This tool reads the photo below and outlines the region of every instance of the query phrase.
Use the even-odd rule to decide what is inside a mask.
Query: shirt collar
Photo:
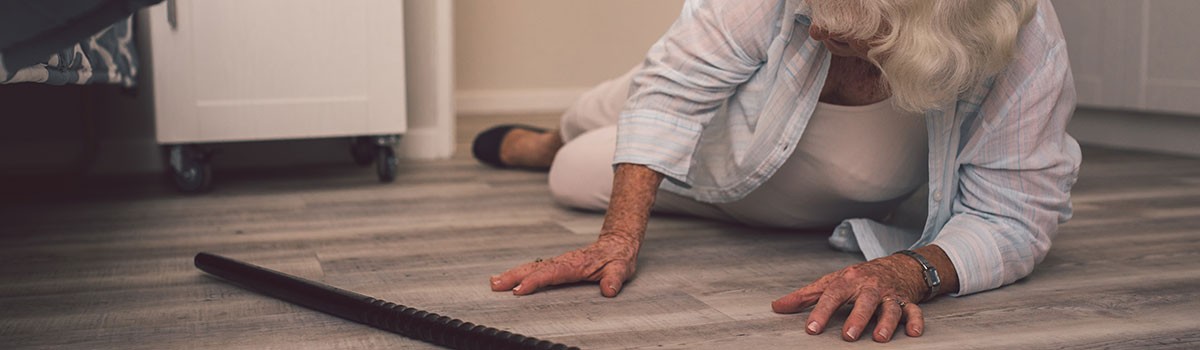
[[[788,6],[794,8],[793,16],[798,24],[806,27],[811,26],[812,22],[811,17],[811,10],[805,0],[788,0]]]

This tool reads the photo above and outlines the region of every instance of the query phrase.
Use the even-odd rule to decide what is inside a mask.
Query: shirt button
[[[940,202],[942,199],[942,193],[940,190],[936,190],[933,194],[933,199],[936,201]]]

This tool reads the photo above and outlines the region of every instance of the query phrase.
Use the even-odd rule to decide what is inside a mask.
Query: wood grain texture
[[[1082,176],[1075,191],[1076,215],[1060,232],[1049,255],[1031,276],[1003,289],[960,298],[942,298],[924,305],[928,331],[922,338],[899,337],[889,345],[843,342],[835,332],[810,337],[801,328],[805,315],[772,314],[769,302],[826,273],[860,261],[859,257],[829,250],[824,232],[790,232],[755,229],[681,217],[653,217],[641,255],[638,274],[617,299],[602,298],[596,285],[565,286],[522,298],[488,290],[487,277],[521,263],[554,255],[593,241],[602,219],[599,214],[562,209],[550,202],[543,173],[489,169],[472,161],[460,145],[460,155],[449,161],[404,163],[394,184],[377,184],[371,169],[337,166],[219,174],[217,191],[201,196],[180,196],[158,183],[96,182],[80,192],[3,199],[0,209],[0,348],[149,349],[197,348],[202,349],[423,349],[431,346],[251,293],[203,274],[192,266],[192,256],[199,251],[218,253],[406,305],[507,330],[591,349],[650,348],[689,349],[853,348],[858,347],[939,349],[1090,348],[1200,348],[1200,241],[1200,159],[1086,148]],[[494,121],[481,119],[460,122],[460,144],[468,146],[472,135]],[[554,125],[553,116],[534,116],[535,124]],[[829,326],[840,329],[841,318]]]

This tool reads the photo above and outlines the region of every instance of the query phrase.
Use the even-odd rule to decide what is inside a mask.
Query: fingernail
[[[886,329],[881,329],[878,334],[879,334],[880,337],[886,341],[890,336],[890,332],[889,330],[885,328]]]
[[[914,329],[915,332],[919,337],[922,333],[923,335],[923,328],[919,326],[915,326]]]
[[[513,289],[514,292],[519,292],[523,286],[519,285],[514,288]]]
[[[492,282],[493,285],[498,285],[502,282],[500,280],[495,277],[493,277]]]
[[[807,328],[810,334],[816,334],[820,331],[818,322],[814,321],[809,324]]]
[[[849,338],[853,340],[857,340],[859,335],[860,335],[861,330],[857,327],[851,327],[847,332],[846,334]]]

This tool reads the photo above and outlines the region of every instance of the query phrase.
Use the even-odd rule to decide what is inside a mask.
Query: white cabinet
[[[149,9],[148,20],[155,109],[156,137],[160,144],[179,145],[199,143],[349,136],[372,136],[366,147],[378,145],[380,149],[367,151],[366,163],[385,150],[395,167],[391,143],[407,130],[404,1],[392,0],[168,0]],[[189,172],[185,162],[197,159],[205,163],[207,158],[177,147],[170,149],[171,167],[177,175]],[[208,169],[200,169],[196,176],[207,176]]]
[[[1200,48],[1200,22],[1194,18],[1200,11],[1200,1],[1192,0],[1053,0],[1066,35],[1081,106],[1142,110],[1200,116]]]
[[[403,2],[390,0],[179,0],[165,2],[152,8],[149,17],[156,111],[157,137],[160,143],[180,143],[404,133],[406,127]]]

